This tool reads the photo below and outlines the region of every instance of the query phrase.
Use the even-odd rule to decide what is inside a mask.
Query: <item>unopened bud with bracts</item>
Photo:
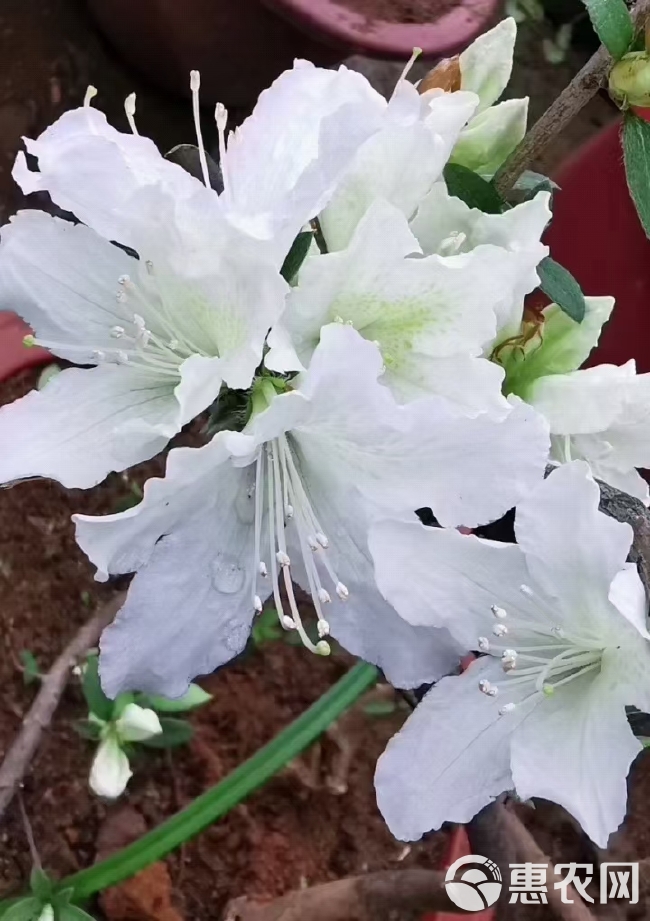
[[[628,53],[611,68],[609,79],[609,93],[613,100],[622,108],[626,108],[630,106],[650,107],[650,53],[646,51]]]

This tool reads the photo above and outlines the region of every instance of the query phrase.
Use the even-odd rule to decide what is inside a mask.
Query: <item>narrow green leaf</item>
[[[616,60],[620,59],[629,49],[634,39],[634,25],[629,11],[624,0],[583,0],[589,14],[593,27],[602,43]]]
[[[30,876],[30,888],[33,894],[43,902],[49,901],[52,895],[53,883],[47,873],[41,867],[33,867]]]
[[[288,283],[292,283],[303,263],[308,253],[314,238],[314,231],[301,231],[295,239],[285,259],[280,272],[282,276]]]
[[[541,290],[569,316],[578,323],[582,322],[586,309],[585,299],[582,291],[578,283],[569,271],[548,256],[537,267]]]
[[[192,725],[184,720],[165,717],[159,719],[162,729],[162,733],[158,734],[139,743],[147,747],[159,749],[163,749],[175,747],[185,744],[192,738],[194,731]]]
[[[90,655],[87,659],[83,675],[83,681],[82,688],[89,710],[102,720],[109,720],[113,712],[113,701],[107,698],[101,687],[99,675],[98,659],[98,655]]]
[[[462,200],[470,207],[478,209],[486,213],[501,213],[507,205],[497,191],[493,184],[462,165],[449,162],[444,169],[444,176],[449,194]]]
[[[93,917],[76,905],[67,904],[61,907],[58,912],[58,921],[96,921]]]
[[[207,703],[212,699],[212,695],[203,690],[199,685],[192,683],[187,691],[181,698],[175,699],[169,699],[158,695],[142,694],[136,695],[135,701],[138,705],[146,708],[150,708],[162,713],[176,713],[189,711],[194,709]]]
[[[8,909],[0,914],[1,921],[32,921],[37,918],[40,913],[43,906],[40,900],[34,897],[27,897],[14,902]]]
[[[133,876],[142,869],[163,858],[178,846],[194,837],[227,813],[270,779],[276,773],[311,744],[377,680],[378,672],[376,667],[360,662],[303,714],[218,784],[200,796],[184,809],[124,849],[63,881],[61,888],[74,887],[76,899],[81,900]]]
[[[623,128],[623,140],[624,160],[628,187],[646,236],[650,237],[650,125],[629,111],[625,116]]]

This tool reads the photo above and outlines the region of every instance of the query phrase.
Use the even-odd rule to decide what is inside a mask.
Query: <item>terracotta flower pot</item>
[[[495,20],[502,0],[459,0],[458,5],[438,17],[435,22],[412,23],[381,20],[371,21],[367,13],[356,11],[332,0],[261,0],[265,5],[320,41],[344,48],[350,53],[354,52],[371,56],[408,59],[415,47],[421,48],[425,56],[436,58],[452,55],[462,50]]]
[[[442,15],[435,23],[409,24],[383,21],[369,22],[368,17],[329,0],[182,0],[88,0],[89,6],[104,33],[125,58],[153,82],[176,94],[187,94],[189,70],[200,70],[202,78],[202,100],[206,103],[221,101],[228,106],[251,108],[260,92],[299,56],[322,66],[332,65],[355,51],[373,56],[408,59],[416,45],[432,58],[459,52],[496,17],[501,0],[458,0],[458,6]]]

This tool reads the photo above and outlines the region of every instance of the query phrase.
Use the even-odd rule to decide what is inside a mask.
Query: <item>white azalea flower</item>
[[[254,415],[242,433],[220,432],[206,447],[171,451],[165,479],[148,481],[142,504],[121,514],[99,518],[76,516],[78,542],[98,568],[100,575],[137,571],[125,605],[102,639],[102,682],[110,697],[129,687],[179,697],[195,675],[210,672],[243,650],[256,612],[271,594],[283,627],[297,630],[307,647],[326,654],[328,632],[354,654],[381,666],[395,686],[414,686],[443,673],[458,659],[459,648],[443,633],[410,628],[378,595],[365,539],[371,516],[391,510],[401,513],[428,505],[445,525],[473,524],[497,517],[519,500],[542,474],[549,446],[542,418],[521,403],[502,421],[465,418],[441,398],[431,397],[400,406],[378,381],[383,363],[377,347],[346,325],[325,326],[307,371],[285,393],[286,384],[265,377],[253,388]],[[309,638],[292,585],[292,578],[313,595],[320,641]]]
[[[409,64],[388,103],[378,95],[379,105],[383,106],[383,126],[362,145],[338,184],[331,200],[318,219],[329,251],[342,249],[348,245],[359,222],[373,202],[380,199],[390,202],[408,218],[412,217],[418,205],[441,175],[463,127],[472,116],[478,104],[478,97],[472,92],[445,93],[438,88],[419,95],[416,87],[405,79]]]
[[[645,591],[634,565],[626,562],[632,539],[632,528],[599,512],[599,490],[585,463],[577,461],[555,471],[517,506],[516,546],[405,522],[381,521],[371,529],[370,541],[380,589],[403,617],[413,624],[445,626],[463,646],[485,652],[462,676],[446,678],[432,688],[380,759],[376,776],[378,804],[396,837],[412,840],[448,821],[465,823],[501,792],[514,789],[523,800],[537,795],[561,804],[578,820],[587,834],[602,848],[625,816],[628,768],[642,747],[628,725],[625,706],[650,707],[650,649]]]
[[[548,247],[542,244],[541,238],[551,218],[550,193],[539,193],[531,200],[518,205],[500,214],[488,214],[468,206],[464,202],[448,193],[444,183],[436,183],[419,207],[410,227],[425,255],[438,254],[470,253],[478,247],[489,245],[500,247],[509,255],[509,263],[514,269],[514,288],[504,282],[501,297],[495,308],[497,319],[496,343],[519,332],[522,319],[525,296],[540,284],[536,269],[542,259],[548,255]],[[483,279],[477,287],[482,289]]]
[[[100,742],[92,764],[89,780],[90,786],[94,793],[100,796],[111,799],[119,797],[124,791],[132,774],[128,759],[115,735],[110,733]]]
[[[128,703],[117,720],[106,722],[95,719],[95,721],[102,724],[102,739],[97,749],[91,769],[89,780],[90,787],[97,795],[107,798],[117,798],[123,793],[132,774],[127,756],[123,748],[124,743],[141,742],[163,732],[157,713],[150,709],[141,707],[134,703]]]
[[[268,341],[272,348],[265,361],[268,368],[284,371],[306,366],[319,340],[321,328],[334,320],[351,325],[380,348],[386,370],[383,378],[401,401],[436,392],[472,414],[488,409],[504,415],[510,408],[500,392],[504,369],[481,356],[485,345],[497,338],[497,311],[505,301],[509,308],[515,296],[523,302],[522,289],[532,277],[537,280],[528,251],[521,257],[515,248],[481,242],[468,253],[446,257],[435,253],[422,258],[420,247],[401,211],[382,200],[373,203],[360,222],[349,245],[343,251],[310,257],[302,268],[297,286],[292,289],[281,322],[281,333],[275,330]],[[539,259],[546,249],[538,242],[535,252]],[[487,229],[482,235],[487,242],[491,234]],[[288,348],[287,337],[297,353]]]
[[[647,484],[635,468],[650,466],[650,374],[636,374],[635,362],[631,361],[622,366],[602,365],[578,370],[597,343],[603,325],[608,320],[614,305],[613,298],[586,298],[586,314],[581,324],[576,323],[555,304],[544,309],[539,324],[525,343],[526,329],[523,338],[515,339],[498,355],[506,370],[506,391],[517,395],[535,407],[549,422],[552,438],[551,459],[559,464],[582,458],[589,463],[594,476],[649,504],[650,495]]]
[[[523,137],[526,131],[528,104],[527,98],[509,100],[496,104],[508,84],[511,75],[517,28],[515,20],[510,17],[500,22],[495,28],[480,36],[459,56],[461,90],[475,92],[479,98],[477,113],[462,132],[451,156],[451,162],[459,163],[490,179]]]
[[[41,389],[0,410],[0,439],[4,447],[0,464],[1,482],[34,476],[52,477],[68,487],[91,487],[113,470],[121,470],[156,454],[184,425],[212,404],[223,381],[235,389],[248,387],[261,358],[265,334],[282,309],[286,286],[272,266],[233,246],[220,253],[217,241],[205,238],[201,246],[212,249],[212,271],[200,277],[183,277],[158,256],[173,241],[174,227],[157,225],[152,215],[149,240],[143,237],[138,260],[83,225],[75,225],[36,211],[20,212],[2,231],[0,246],[0,306],[16,310],[36,331],[30,341],[43,345],[59,356],[93,368],[64,370]],[[155,192],[165,202],[161,186]]]

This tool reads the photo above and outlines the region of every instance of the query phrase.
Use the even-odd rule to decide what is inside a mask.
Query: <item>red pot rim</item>
[[[29,327],[18,317],[14,314],[0,311],[0,381],[6,380],[20,371],[45,364],[51,360],[51,354],[40,347],[26,348],[23,342],[24,336],[30,332]]]
[[[414,47],[421,48],[425,56],[438,57],[457,53],[482,32],[487,24],[496,18],[500,0],[460,0],[460,5],[444,14],[434,23],[401,23],[380,21],[370,24],[366,16],[338,4],[332,0],[261,0],[264,4],[294,24],[322,40],[373,56],[409,59]]]

